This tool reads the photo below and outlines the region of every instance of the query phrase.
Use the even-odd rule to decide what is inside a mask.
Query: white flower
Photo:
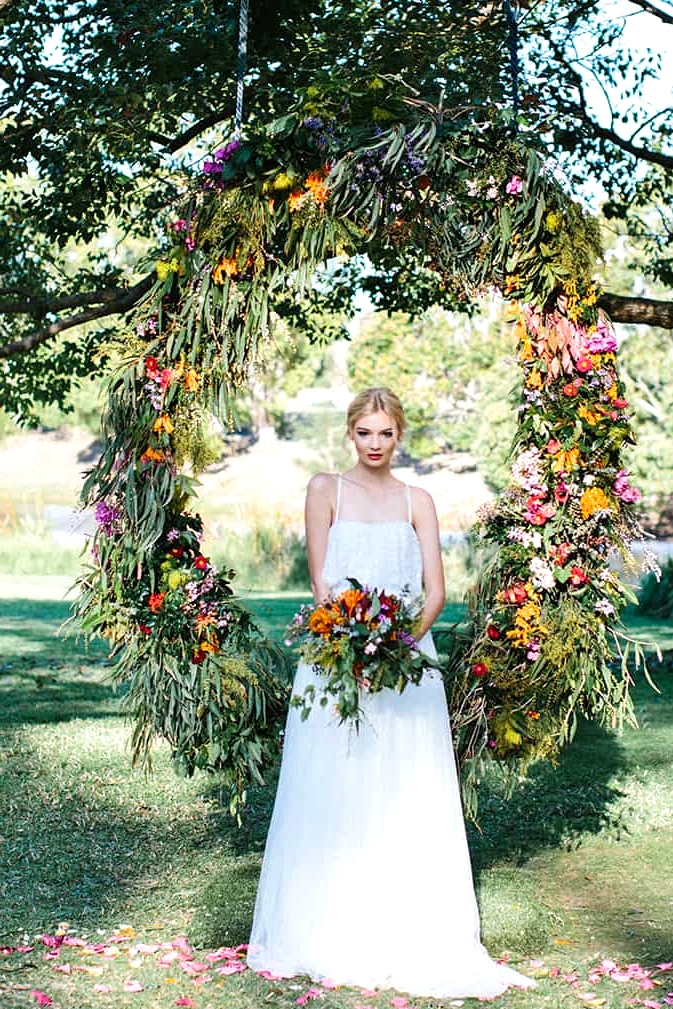
[[[584,484],[589,486],[594,484],[595,480],[594,476],[590,474],[586,474],[583,479]]]
[[[614,614],[615,609],[612,603],[605,598],[602,598],[594,604],[594,610],[598,613],[608,616]]]
[[[478,195],[480,186],[478,180],[467,180],[466,185],[469,196],[473,197]]]
[[[498,188],[494,186],[490,186],[486,191],[487,198],[493,200],[498,198],[499,192]]]
[[[550,590],[554,588],[555,582],[553,572],[547,563],[541,558],[535,557],[531,559],[529,566],[532,576],[532,581],[534,586],[543,590]]]

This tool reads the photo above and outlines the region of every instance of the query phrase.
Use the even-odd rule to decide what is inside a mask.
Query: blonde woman
[[[443,684],[438,672],[427,671],[418,685],[409,685],[402,694],[389,690],[362,697],[363,717],[358,734],[339,722],[328,709],[316,705],[305,722],[295,708],[290,710],[278,790],[263,863],[248,954],[250,967],[283,977],[305,974],[316,980],[370,988],[393,988],[419,996],[458,997],[497,995],[511,985],[530,987],[534,982],[490,959],[479,938],[479,924]],[[406,591],[424,597],[417,639],[422,650],[435,656],[430,628],[443,607],[445,595],[436,512],[432,499],[424,490],[404,484],[393,475],[390,464],[407,424],[399,398],[387,388],[373,388],[356,395],[347,412],[347,431],[357,457],[354,466],[342,475],[320,474],[310,480],[306,500],[306,538],[312,589],[317,602],[348,588],[348,578],[395,593]],[[309,665],[299,663],[294,689],[299,695],[310,682],[320,689],[319,676]]]

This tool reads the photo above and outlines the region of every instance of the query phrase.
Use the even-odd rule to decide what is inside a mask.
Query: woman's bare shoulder
[[[331,473],[317,473],[310,478],[307,487],[307,497],[314,500],[325,500],[332,504],[336,498],[336,491],[338,475]]]

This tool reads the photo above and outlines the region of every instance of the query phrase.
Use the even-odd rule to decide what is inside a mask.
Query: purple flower
[[[214,156],[215,160],[221,162],[225,162],[229,160],[238,149],[240,146],[240,140],[232,140],[223,147],[215,151]]]
[[[172,543],[177,541],[180,536],[179,530],[175,528],[171,528],[167,534],[167,540]]]
[[[617,343],[616,338],[612,332],[599,323],[595,332],[591,334],[587,341],[587,349],[589,353],[607,353],[617,351]]]
[[[121,512],[116,508],[108,504],[104,501],[99,501],[96,506],[95,511],[95,518],[98,524],[107,536],[111,536],[116,530],[117,523],[121,516]]]
[[[398,639],[402,641],[411,650],[418,650],[418,644],[415,638],[409,633],[405,631],[398,631]]]
[[[303,123],[304,127],[310,130],[321,130],[324,126],[323,120],[318,116],[312,116],[304,119]]]

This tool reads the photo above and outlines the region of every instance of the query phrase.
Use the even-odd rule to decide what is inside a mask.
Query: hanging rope
[[[240,0],[239,27],[239,33],[237,63],[237,83],[234,140],[240,140],[243,111],[244,78],[247,71],[247,48],[248,28],[249,0]]]
[[[519,69],[518,36],[519,19],[518,14],[518,3],[515,3],[516,11],[509,0],[503,0],[503,4],[509,30],[510,67],[512,83],[512,99],[514,126],[515,130],[518,126],[516,121],[519,109]]]

